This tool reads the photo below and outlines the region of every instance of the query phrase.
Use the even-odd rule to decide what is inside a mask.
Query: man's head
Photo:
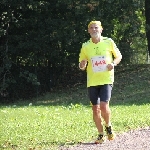
[[[92,21],[88,24],[88,28],[89,28],[91,24],[95,24],[99,25],[100,28],[102,28],[101,22],[99,21]]]
[[[88,25],[88,34],[89,32],[92,38],[96,38],[100,37],[103,29],[101,25],[101,22],[99,21],[91,21]]]

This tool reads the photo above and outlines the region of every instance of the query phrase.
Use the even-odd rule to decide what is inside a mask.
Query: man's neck
[[[91,38],[93,43],[97,44],[97,43],[101,41],[102,37],[100,36],[98,37],[93,37]]]

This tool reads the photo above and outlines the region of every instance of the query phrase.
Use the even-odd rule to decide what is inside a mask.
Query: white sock
[[[105,124],[106,127],[112,126],[111,125],[110,121],[108,124]]]
[[[99,132],[99,135],[104,135],[104,133],[103,132]]]

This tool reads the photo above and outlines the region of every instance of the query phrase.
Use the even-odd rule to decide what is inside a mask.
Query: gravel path
[[[60,149],[58,150],[150,150],[150,127],[149,127],[142,129],[132,130],[130,131],[116,136],[115,140],[111,141],[106,141],[105,143],[101,144],[94,144],[93,142],[85,143],[81,143],[83,144],[67,147],[60,147]]]

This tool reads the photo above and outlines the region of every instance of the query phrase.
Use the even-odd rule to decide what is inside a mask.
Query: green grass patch
[[[28,149],[33,150],[57,149],[61,145],[65,145],[70,146],[82,142],[87,142],[91,141],[95,139],[97,135],[97,131],[93,122],[92,117],[92,113],[90,104],[88,98],[87,94],[86,85],[82,86],[77,86],[68,90],[61,91],[49,93],[43,96],[30,100],[22,102],[22,101],[9,106],[4,106],[4,105],[0,107],[0,117],[1,115],[0,124],[0,149],[8,150],[12,149],[19,150],[24,150]],[[138,69],[132,70],[128,72],[121,72],[116,74],[116,80],[114,85],[112,98],[110,104],[112,112],[112,122],[114,129],[117,134],[123,132],[133,129],[150,126],[150,98],[149,100],[150,94],[149,95],[150,84],[149,75],[150,69],[146,67]]]

